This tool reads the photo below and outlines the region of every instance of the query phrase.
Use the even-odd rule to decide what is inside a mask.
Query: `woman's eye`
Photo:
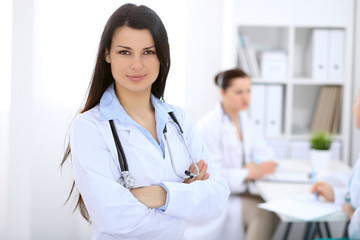
[[[118,52],[119,54],[124,55],[130,55],[130,52],[125,50],[122,50]]]
[[[144,55],[151,55],[155,54],[155,51],[151,50],[148,50],[144,52]]]

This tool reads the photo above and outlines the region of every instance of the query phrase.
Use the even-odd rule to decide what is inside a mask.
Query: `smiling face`
[[[106,60],[111,66],[111,70],[113,77],[115,80],[115,87],[117,92],[134,92],[138,93],[145,92],[147,93],[151,91],[151,87],[152,85],[159,75],[160,63],[156,54],[154,40],[149,30],[145,29],[139,30],[125,26],[117,29],[114,33],[110,49],[106,52]]]
[[[240,78],[236,78],[232,79],[230,86],[226,88],[226,90],[221,89],[221,93],[224,106],[225,107],[232,110],[233,111],[239,111],[246,110],[248,107],[250,99],[250,94],[251,82],[249,78],[248,77]]]

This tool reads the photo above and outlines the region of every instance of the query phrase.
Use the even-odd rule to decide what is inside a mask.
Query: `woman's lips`
[[[135,82],[143,80],[145,77],[145,75],[127,75],[128,79]]]

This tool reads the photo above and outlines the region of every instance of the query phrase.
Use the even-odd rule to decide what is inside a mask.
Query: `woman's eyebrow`
[[[114,46],[117,48],[122,48],[129,49],[130,51],[131,47],[124,46],[120,45]]]
[[[143,50],[147,50],[155,47],[153,44],[152,46],[144,48]]]
[[[114,47],[119,48],[124,48],[130,50],[133,48],[126,46],[118,45]],[[156,47],[154,45],[144,48],[143,49],[143,50],[147,50]]]

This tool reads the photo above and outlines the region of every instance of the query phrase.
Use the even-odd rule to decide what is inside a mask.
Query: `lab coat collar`
[[[220,114],[221,112],[221,120],[223,121],[227,121],[231,122],[231,120],[229,116],[224,110],[222,103],[221,101],[220,103],[216,105],[216,109]],[[241,117],[240,113],[241,115],[241,111],[238,115],[238,119],[239,118]]]
[[[248,139],[250,138],[247,127],[246,120],[247,111],[240,111],[238,114],[238,119],[240,124],[242,137],[242,141],[244,154],[248,151],[247,140]],[[223,125],[226,127],[224,129],[224,131],[228,131],[232,132],[233,130],[233,126],[230,118],[226,113],[223,108],[222,103],[218,103],[216,107],[216,112],[217,110],[219,114],[220,113],[222,123],[228,123]]]
[[[117,119],[121,122],[128,123],[133,121],[121,105],[116,95],[114,87],[114,83],[112,83],[107,89],[101,97],[99,110],[100,112],[100,121],[107,121],[113,119]],[[171,106],[163,102],[152,94],[151,95],[151,101],[155,109],[156,114],[165,121],[169,120],[168,112],[173,112],[175,109]]]

